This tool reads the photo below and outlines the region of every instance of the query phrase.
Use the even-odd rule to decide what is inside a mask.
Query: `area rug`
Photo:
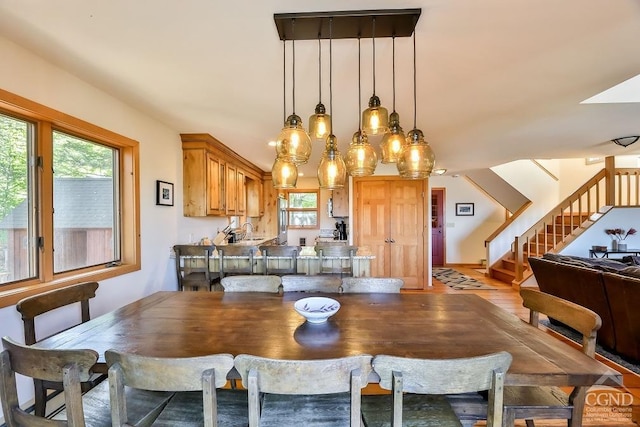
[[[596,343],[596,353],[626,368],[635,373],[640,375],[640,368],[637,364],[605,349],[600,345]],[[540,319],[540,324],[556,332],[577,343],[582,344],[582,335],[573,329],[560,325],[552,324],[546,319]]]
[[[452,288],[458,290],[494,290],[495,288],[462,273],[450,268],[432,268],[432,277]]]

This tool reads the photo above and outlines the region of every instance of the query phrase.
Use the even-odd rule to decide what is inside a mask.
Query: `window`
[[[318,228],[318,216],[319,212],[318,207],[318,191],[288,191],[288,202],[289,228]]]
[[[138,154],[138,142],[0,90],[0,197],[0,307],[14,304],[27,293],[32,294],[39,289],[46,290],[82,281],[104,279],[140,269]]]

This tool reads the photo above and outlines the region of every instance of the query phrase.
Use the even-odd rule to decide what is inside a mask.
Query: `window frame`
[[[0,308],[16,304],[21,299],[27,296],[85,281],[98,281],[141,270],[139,166],[139,142],[134,140],[1,89],[0,90],[0,110],[3,114],[31,122],[35,124],[35,151],[41,163],[36,174],[35,186],[37,211],[36,218],[37,235],[43,238],[43,245],[37,249],[37,273],[35,278],[8,283],[0,286]],[[104,145],[118,150],[120,223],[120,262],[115,264],[101,265],[53,274],[53,150],[52,137],[54,129]]]
[[[287,204],[288,229],[303,230],[320,229],[320,194],[319,190],[315,189],[295,189],[293,190],[286,190]],[[290,207],[289,199],[289,195],[293,193],[299,194],[302,193],[315,193],[317,202],[316,208],[294,208]],[[315,226],[298,226],[291,224],[290,219],[290,212],[315,212],[317,220]]]

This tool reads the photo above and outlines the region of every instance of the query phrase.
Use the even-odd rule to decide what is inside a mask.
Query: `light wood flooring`
[[[460,293],[474,293],[527,321],[529,316],[529,310],[522,306],[522,300],[518,292],[510,286],[498,281],[484,276],[479,267],[449,266],[462,273],[491,285],[498,289],[492,290],[454,290],[434,279],[432,288],[422,291],[402,291],[407,292]],[[600,360],[623,374],[624,378],[625,390],[634,394],[635,400],[633,411],[633,418],[635,422],[624,423],[626,424],[604,422],[592,423],[585,419],[585,426],[629,426],[638,425],[640,418],[640,376],[609,360],[596,356]],[[539,427],[556,426],[567,426],[566,422],[560,421],[537,421],[535,425]],[[548,333],[570,345],[577,346],[572,342],[552,331],[547,330]],[[524,421],[518,421],[515,426],[525,426]]]

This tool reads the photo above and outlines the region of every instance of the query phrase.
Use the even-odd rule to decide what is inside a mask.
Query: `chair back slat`
[[[97,282],[87,282],[53,290],[22,299],[16,305],[17,311],[21,314],[24,325],[25,341],[26,345],[31,345],[37,342],[35,326],[35,318],[40,315],[56,309],[80,302],[81,322],[90,321],[89,299],[94,298],[99,285]]]
[[[334,293],[340,293],[341,277],[337,276],[309,275],[287,275],[282,277],[282,287],[284,292],[311,292]]]
[[[91,376],[91,370],[98,358],[97,352],[90,350],[49,350],[36,348],[20,344],[5,336],[2,340],[4,350],[0,355],[0,396],[6,425],[10,427],[19,426],[33,426],[38,427],[55,426],[84,427],[85,423],[82,401],[81,381],[85,381]],[[28,413],[19,407],[16,383],[16,373],[38,380],[56,381],[63,384],[67,422],[51,420],[39,415]]]
[[[218,354],[199,357],[183,358],[157,358],[124,353],[112,350],[108,350],[105,354],[107,365],[111,368],[117,365],[121,371],[125,385],[140,389],[159,391],[202,391],[202,373],[209,369],[215,369],[215,387],[220,388],[226,384],[228,372],[233,368],[233,356],[229,354]]]
[[[403,372],[404,381],[403,392],[426,394],[452,394],[491,389],[494,371],[506,372],[510,365],[512,358],[506,351],[493,354],[468,358],[448,359],[419,359],[382,355],[373,358],[373,368],[380,377],[380,388],[392,390],[393,379],[392,375],[393,371]]]
[[[265,393],[286,394],[306,394],[310,395],[349,392],[351,387],[351,373],[357,371],[361,387],[367,386],[372,357],[368,355],[363,355],[334,359],[312,360],[276,360],[247,355],[238,355],[233,362],[240,375],[244,386],[248,388],[248,381],[249,371],[258,372],[258,386],[260,391]]]
[[[538,313],[544,314],[563,323],[573,329],[579,332],[583,335],[583,352],[591,357],[595,357],[595,347],[597,332],[600,328],[602,324],[601,318],[598,314],[587,308],[555,296],[550,294],[531,289],[523,288],[519,292],[523,299],[523,305],[530,310],[530,323],[534,326],[538,327]]]
[[[342,279],[340,291],[342,293],[399,293],[404,284],[404,280],[397,278],[362,277],[346,277]]]
[[[258,292],[281,293],[281,277],[274,275],[263,276],[241,275],[235,276],[228,276],[221,279],[221,284],[225,292]]]

